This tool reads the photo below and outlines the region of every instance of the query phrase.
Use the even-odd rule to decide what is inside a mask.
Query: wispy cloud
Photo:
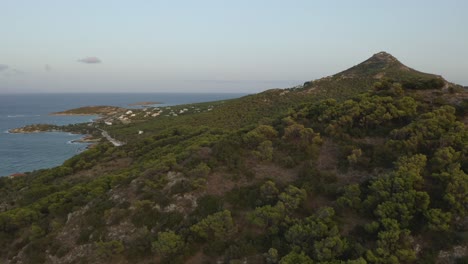
[[[9,67],[8,65],[0,64],[0,72],[3,71],[7,70]]]
[[[95,57],[85,57],[87,58],[83,58],[77,61],[88,64],[96,64],[101,63],[101,60],[99,58]]]

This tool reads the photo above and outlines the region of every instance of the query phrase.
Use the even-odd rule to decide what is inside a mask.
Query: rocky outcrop
[[[440,251],[438,255],[437,262],[435,263],[443,264],[447,264],[458,263],[457,260],[465,257],[468,256],[468,246],[455,246],[450,250]]]

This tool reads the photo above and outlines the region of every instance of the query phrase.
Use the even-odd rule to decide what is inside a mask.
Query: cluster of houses
[[[165,112],[168,112],[165,116],[169,117],[170,115],[175,117],[182,114],[189,113],[189,111],[196,113],[202,112],[202,109],[192,106],[188,108],[177,109],[173,109],[170,107],[166,107],[163,109],[158,107],[154,108],[145,108],[141,110],[128,110],[124,113],[117,117],[113,116],[106,119],[104,121],[105,124],[110,126],[114,124],[116,121],[120,121],[120,123],[128,124],[129,123],[138,116],[145,118],[154,118],[160,116]],[[214,108],[211,104],[205,111],[210,111]]]
[[[112,125],[113,121],[117,120],[125,124],[130,123],[132,119],[136,118],[138,114],[141,114],[136,111],[132,110],[129,110],[124,113],[117,117],[118,118],[112,117],[107,119],[103,122],[107,125]],[[143,109],[143,116],[144,118],[153,117],[157,117],[163,112],[159,108],[155,108],[151,109],[147,108]]]
[[[177,111],[171,110],[168,115],[165,116],[179,116],[177,115],[183,114],[189,111],[189,109],[185,108],[181,109],[180,109],[178,113],[175,112]],[[169,108],[165,108],[169,110],[171,109]]]

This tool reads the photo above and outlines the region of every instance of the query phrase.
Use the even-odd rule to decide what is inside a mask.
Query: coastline
[[[100,132],[94,132],[94,126],[88,129],[84,126],[72,126],[81,123],[100,123],[100,127],[106,130],[107,125],[131,122],[135,120],[154,118],[159,115],[145,117],[143,110],[136,108],[127,108],[129,104],[137,102],[161,102],[168,107],[185,104],[200,103],[225,99],[224,93],[213,93],[199,94],[187,93],[181,94],[165,93],[161,94],[157,93],[139,94],[119,94],[107,93],[103,94],[86,93],[73,96],[69,94],[54,94],[46,96],[42,94],[22,95],[13,95],[1,98],[5,109],[1,114],[6,121],[17,121],[15,122],[4,122],[0,126],[6,140],[18,143],[10,144],[4,149],[7,157],[10,151],[17,151],[23,155],[18,165],[5,159],[6,162],[2,168],[4,172],[1,176],[7,176],[14,173],[32,171],[43,168],[44,164],[49,164],[49,160],[56,159],[57,155],[53,153],[49,156],[43,156],[43,162],[33,162],[29,159],[29,155],[41,156],[41,151],[36,151],[36,145],[44,150],[48,146],[40,143],[43,137],[35,134],[45,134],[52,133],[45,138],[54,138],[53,133],[75,135],[66,137],[57,134],[56,138],[63,138],[59,144],[68,145],[69,149],[79,148],[80,152],[95,145],[106,141]],[[71,124],[70,129],[51,129],[24,131],[11,131],[29,124],[45,123],[54,124],[65,124],[57,126],[63,127]],[[105,112],[97,112],[98,108],[90,108],[90,106],[102,106],[104,109],[106,104],[111,106]],[[37,110],[31,102],[39,101],[46,107]],[[232,93],[227,99],[240,97],[246,94]],[[75,109],[75,113],[59,110],[67,108],[71,110]],[[91,133],[96,137],[95,141],[87,138]],[[81,107],[77,102],[86,102],[88,106]],[[129,111],[137,114],[136,119],[130,114],[125,113]],[[15,136],[15,134],[32,134],[24,138],[20,135]],[[125,115],[126,119],[119,119],[120,115]],[[79,151],[74,151],[73,156],[78,155]],[[78,122],[64,120],[75,120],[75,116]],[[62,163],[69,157],[64,157]],[[29,146],[30,141],[34,146]],[[126,142],[120,142],[119,146]],[[111,110],[118,110],[117,113]],[[115,122],[109,119],[114,118]],[[77,144],[71,147],[73,143]],[[120,106],[112,106],[114,104]]]
[[[84,113],[83,114],[75,113],[61,113],[57,112],[59,113],[50,113],[47,115],[52,116],[100,116],[100,114],[86,113],[88,114]]]
[[[81,138],[72,140],[69,142],[74,143],[92,144],[95,144],[101,141],[101,139],[99,138],[95,138],[94,136],[90,135],[83,135]]]
[[[51,131],[44,131],[26,132],[22,133],[18,132],[14,133],[6,132],[12,134],[28,134],[51,133],[63,133],[71,135],[80,135],[80,138],[73,139],[65,142],[68,144],[77,144],[81,145],[76,153],[72,157],[77,155],[84,151],[95,147],[101,140],[101,138],[97,138],[92,135],[66,131],[56,130]],[[25,176],[35,170],[19,170],[9,174],[0,175],[0,177],[8,177],[12,178]],[[56,166],[47,167],[47,168],[52,168]]]

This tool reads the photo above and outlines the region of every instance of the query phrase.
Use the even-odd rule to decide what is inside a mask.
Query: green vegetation
[[[413,71],[386,54],[378,54],[368,61],[332,77],[307,84],[301,89],[274,90],[233,100],[196,105],[213,110],[176,116],[166,116],[130,124],[111,125],[107,129],[112,136],[128,143],[119,147],[103,142],[66,161],[59,167],[31,172],[16,178],[0,177],[0,261],[14,263],[39,263],[57,261],[67,263],[185,263],[240,263],[245,260],[254,263],[431,263],[441,260],[440,251],[451,252],[457,246],[467,244],[468,174],[468,134],[464,95],[448,101],[453,93],[431,75]],[[97,129],[83,125],[68,126],[70,130],[97,133]],[[139,129],[146,132],[138,136]],[[177,106],[182,109],[192,106]]]

